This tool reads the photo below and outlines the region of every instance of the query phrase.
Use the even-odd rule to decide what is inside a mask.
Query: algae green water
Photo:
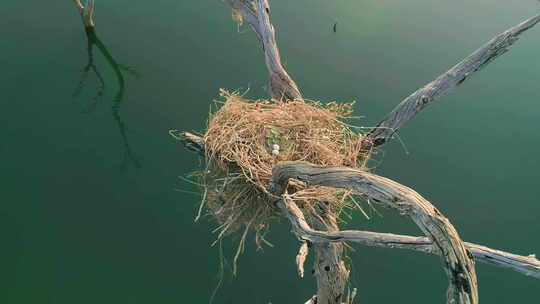
[[[263,97],[267,75],[260,47],[249,27],[237,28],[226,5],[218,1],[96,1],[96,33],[91,47],[72,1],[6,1],[2,2],[0,53],[2,91],[0,117],[0,303],[207,303],[219,279],[219,248],[210,246],[216,236],[210,232],[217,225],[207,218],[194,224],[199,196],[195,187],[179,178],[199,167],[199,160],[168,135],[168,129],[200,130],[204,127],[211,101],[217,98],[219,88],[249,90],[247,97]],[[511,50],[409,122],[399,133],[405,146],[395,139],[377,155],[374,171],[411,187],[433,202],[453,223],[464,240],[525,255],[540,252],[540,26],[524,33]],[[357,101],[358,125],[372,126],[410,93],[442,73],[499,32],[540,12],[540,3],[532,0],[451,1],[433,0],[385,0],[345,1],[301,0],[269,2],[284,65],[307,98],[320,100]],[[287,221],[274,222],[268,238],[276,247],[257,251],[251,236],[240,259],[237,278],[231,278],[230,263],[225,265],[225,275],[213,303],[303,303],[316,290],[313,277],[298,278],[294,262],[299,244],[290,233]],[[437,257],[414,252],[353,246],[357,251],[350,252],[351,284],[359,289],[358,303],[443,303],[447,282]],[[483,303],[535,303],[540,301],[540,281],[511,271],[477,263],[480,298]],[[422,234],[410,221],[384,209],[382,218],[375,215],[368,222],[357,212],[347,226],[383,232]],[[230,262],[238,236],[224,240],[223,251]],[[337,21],[337,33],[331,28]]]

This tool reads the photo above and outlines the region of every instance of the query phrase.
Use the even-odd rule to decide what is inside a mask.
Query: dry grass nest
[[[210,115],[207,128],[204,136],[207,168],[199,174],[204,192],[202,203],[217,221],[219,225],[214,232],[219,233],[218,240],[225,235],[243,229],[242,235],[236,258],[243,249],[244,241],[249,230],[254,228],[258,248],[263,243],[269,244],[264,238],[270,219],[277,215],[275,208],[266,195],[265,190],[272,174],[272,166],[281,161],[306,161],[314,164],[342,166],[364,169],[370,153],[361,152],[361,146],[366,137],[345,122],[352,117],[353,102],[340,104],[333,102],[324,105],[318,102],[307,101],[275,102],[263,100],[249,101],[238,94],[220,90],[225,102],[217,102],[219,109]],[[288,190],[291,197],[306,215],[306,219],[325,224],[329,214],[338,219],[344,207],[353,206],[360,208],[349,191],[324,187],[310,186],[295,183],[289,186]]]

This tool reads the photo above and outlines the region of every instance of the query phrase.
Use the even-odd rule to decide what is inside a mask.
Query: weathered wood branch
[[[298,238],[306,242],[314,243],[337,242],[353,242],[368,246],[390,248],[408,249],[427,253],[440,255],[440,253],[429,238],[425,237],[420,237],[363,231],[353,230],[345,230],[333,232],[315,230],[311,228],[305,219],[300,209],[291,201],[285,200],[282,205],[278,205],[292,224],[292,230]],[[540,261],[537,260],[534,255],[522,256],[506,252],[467,242],[464,242],[465,247],[469,250],[477,261],[514,270],[528,276],[534,277],[540,279]]]
[[[271,98],[278,101],[284,101],[298,99],[302,100],[302,97],[296,84],[286,71],[282,65],[276,41],[274,28],[269,19],[270,10],[269,5],[267,0],[226,0],[232,8],[241,14],[242,18],[252,27],[262,45],[265,57],[265,60],[270,79],[267,89]]]
[[[383,144],[399,129],[409,120],[427,106],[441,97],[463,82],[473,73],[488,65],[492,60],[508,51],[510,46],[517,40],[520,34],[536,25],[540,20],[540,14],[538,16],[528,19],[517,25],[496,36],[472,54],[449,70],[422,88],[417,90],[396,106],[388,116],[375,126],[369,134],[371,141],[374,146],[379,146]]]
[[[178,130],[170,130],[168,133],[183,144],[184,148],[203,157],[205,156],[205,144],[203,138],[194,134],[187,132],[183,132],[178,136],[174,134]]]
[[[341,304],[344,297],[345,286],[348,280],[350,272],[345,266],[343,259],[344,250],[342,242],[319,242],[313,245],[314,257],[313,274],[316,278],[318,287],[317,294],[312,297],[309,301],[318,301],[313,303]],[[182,143],[186,149],[201,156],[205,157],[205,150],[203,138],[188,132],[182,132],[179,136],[175,134],[178,130],[170,130],[169,134]],[[330,216],[324,216],[325,224],[315,217],[309,220],[320,229],[324,229],[335,232],[339,231],[336,219]],[[299,275],[303,278],[304,272],[304,264],[308,251],[308,245],[304,241],[296,258],[296,262],[298,267]]]
[[[427,253],[436,254],[440,254],[434,246],[432,241],[426,237],[421,237],[362,231],[348,231],[348,230],[332,232],[319,231],[308,229],[299,223],[299,217],[288,218],[294,227],[300,227],[294,231],[299,233],[300,238],[314,243],[321,242],[342,242],[346,241],[353,242],[368,246],[407,249]],[[536,259],[534,255],[524,256],[511,253],[468,242],[464,242],[465,246],[473,255],[475,260],[492,265],[510,269],[526,275],[540,279],[540,261]],[[204,142],[202,138],[191,133],[187,132],[182,132],[180,137],[174,136],[183,144],[186,149],[199,155],[204,156]]]
[[[314,253],[313,272],[317,282],[317,293],[314,297],[317,303],[338,304],[342,304],[345,297],[345,287],[349,278],[350,270],[346,268],[344,260],[344,246],[343,242],[320,242],[313,244]],[[324,220],[324,224],[320,218],[313,217],[310,220],[317,229],[325,229],[330,232],[335,232],[339,231],[336,218],[328,213],[319,216]]]
[[[276,194],[283,194],[290,179],[295,179],[310,185],[316,185],[348,189],[352,189],[360,193],[372,202],[398,210],[401,214],[409,216],[433,243],[440,253],[441,262],[449,280],[449,286],[447,292],[447,303],[478,303],[478,297],[477,282],[472,253],[467,251],[457,232],[446,217],[428,201],[413,190],[389,179],[366,172],[345,167],[321,167],[303,162],[280,162],[274,167],[271,181],[269,185],[269,192]],[[286,201],[285,195],[282,201]]]
[[[74,0],[75,4],[76,5],[78,9],[84,25],[86,29],[90,29],[94,28],[95,25],[93,20],[94,8],[94,0],[89,0],[86,2],[86,6],[83,6],[80,0]]]

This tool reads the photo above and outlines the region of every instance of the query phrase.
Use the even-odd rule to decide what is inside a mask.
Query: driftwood
[[[517,40],[520,34],[537,24],[540,20],[540,14],[515,26],[496,36],[472,54],[443,74],[422,88],[414,92],[393,109],[391,113],[384,119],[368,134],[374,146],[379,146],[385,143],[404,124],[428,105],[435,101],[446,94],[454,88],[462,83],[475,72],[481,69],[491,62],[492,60],[508,51],[510,46]]]
[[[478,303],[478,297],[476,277],[473,256],[465,247],[451,223],[430,203],[413,190],[386,178],[378,176],[368,172],[339,167],[318,167],[304,162],[281,162],[274,167],[272,179],[269,185],[269,190],[274,194],[282,196],[290,178],[292,178],[310,185],[326,186],[338,188],[353,189],[372,202],[398,210],[403,215],[408,215],[428,237],[440,254],[443,267],[447,274],[450,283],[447,292],[448,303]],[[311,229],[304,220],[302,211],[284,194],[277,204],[289,218],[293,224],[293,231],[300,236],[302,228],[307,232]]]
[[[262,46],[264,52],[266,65],[270,79],[267,89],[271,98],[278,101],[286,100],[303,99],[296,84],[282,66],[280,57],[275,38],[275,33],[274,28],[270,22],[269,18],[270,10],[267,0],[257,0],[253,1],[247,0],[226,0],[236,12],[240,13],[242,17],[251,27],[256,34]]]
[[[345,288],[349,278],[350,270],[346,268],[343,258],[344,254],[344,242],[319,242],[313,244],[314,255],[313,264],[313,273],[317,282],[317,293],[315,297],[318,303],[338,304],[344,301],[348,304],[349,300],[345,298]],[[325,229],[329,232],[336,232],[340,230],[337,224],[337,219],[329,214],[324,215],[326,216],[322,216],[324,223],[316,218],[309,219],[316,225],[317,229]]]
[[[477,285],[474,264],[471,253],[467,252],[457,232],[448,220],[430,203],[413,190],[388,179],[363,171],[337,167],[317,167],[307,163],[299,162],[281,162],[274,167],[272,179],[269,185],[269,189],[273,194],[282,195],[288,183],[289,179],[293,178],[309,185],[325,186],[338,188],[353,189],[372,202],[398,210],[401,214],[409,216],[433,243],[441,254],[441,261],[450,282],[447,293],[448,303],[477,303],[478,299]],[[300,223],[306,224],[301,210],[284,194],[277,204],[285,213],[297,218]],[[310,229],[307,225],[304,229]]]

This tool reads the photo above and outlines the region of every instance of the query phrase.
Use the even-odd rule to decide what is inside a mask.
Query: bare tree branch
[[[473,73],[488,65],[492,60],[508,51],[510,46],[517,40],[520,34],[536,25],[540,20],[540,14],[538,16],[528,19],[519,24],[496,36],[468,57],[424,87],[416,91],[404,100],[383,120],[368,134],[374,146],[379,146],[383,144],[404,124],[428,105],[441,97],[460,84]]]
[[[278,205],[292,224],[293,232],[302,240],[313,243],[338,242],[353,242],[368,246],[407,249],[433,254],[439,255],[440,253],[429,238],[425,237],[420,237],[363,231],[353,230],[347,230],[332,232],[314,230],[309,225],[305,219],[300,209],[292,201],[286,200],[283,205]],[[522,256],[493,249],[480,245],[464,242],[465,246],[472,254],[477,261],[514,270],[528,276],[534,277],[540,279],[540,261],[537,260],[534,255]]]
[[[433,245],[432,241],[425,237],[420,237],[363,231],[338,231],[334,232],[316,231],[310,228],[308,229],[299,223],[300,219],[299,217],[288,218],[294,226],[300,228],[294,230],[300,238],[314,243],[321,242],[342,242],[346,241],[355,242],[363,245],[379,247],[407,249],[434,254],[440,254]],[[534,255],[524,256],[490,248],[485,246],[467,242],[464,242],[465,246],[473,255],[476,260],[485,263],[513,270],[528,276],[531,276],[540,279],[540,261],[537,260]],[[181,141],[188,150],[204,156],[204,142],[202,138],[188,132],[183,132],[180,137],[175,135],[174,137]]]
[[[280,101],[292,100],[296,99],[303,100],[298,87],[283,67],[281,63],[280,57],[275,38],[275,33],[274,28],[269,19],[270,10],[269,5],[267,0],[226,0],[233,9],[240,13],[243,18],[253,29],[262,45],[265,56],[265,60],[270,79],[268,86],[268,92],[272,99]]]
[[[94,15],[94,0],[89,0],[86,2],[86,6],[83,6],[80,0],[74,0],[75,4],[77,7],[81,16],[83,24],[84,24],[86,29],[89,29],[94,28],[93,13]]]
[[[449,286],[447,292],[447,303],[478,303],[477,281],[472,254],[467,251],[457,232],[447,218],[429,202],[413,190],[389,179],[366,172],[344,167],[321,167],[303,162],[281,162],[274,166],[272,177],[269,187],[269,191],[274,194],[283,194],[290,178],[296,179],[309,185],[317,185],[355,190],[375,203],[398,210],[401,214],[409,216],[433,243],[440,253],[442,265],[449,280]],[[287,204],[287,198],[284,194],[283,199],[276,202],[279,206],[281,200],[289,211],[302,213],[297,207],[296,211],[293,204]]]
[[[345,287],[350,275],[350,270],[345,267],[344,259],[344,246],[343,242],[321,242],[312,244],[315,254],[313,266],[313,273],[317,282],[317,294],[313,297],[316,299],[316,303],[341,304],[345,296]],[[317,229],[325,229],[330,232],[334,232],[339,231],[336,218],[327,213],[319,217],[313,217],[309,220],[314,224]]]
[[[178,135],[174,134],[179,130],[170,130],[169,133],[170,135],[181,142],[186,149],[201,156],[205,157],[205,144],[203,138],[189,132],[183,132]]]

